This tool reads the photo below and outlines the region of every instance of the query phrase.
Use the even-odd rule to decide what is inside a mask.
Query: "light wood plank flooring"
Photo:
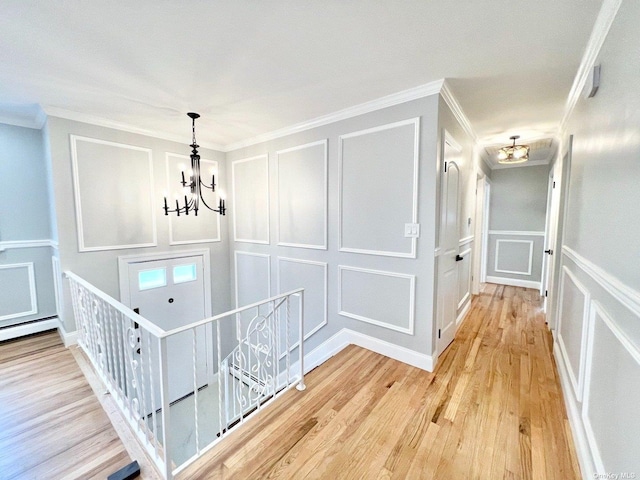
[[[579,471],[552,352],[552,338],[544,323],[538,291],[487,284],[482,294],[474,299],[471,311],[434,373],[428,373],[354,346],[349,347],[309,374],[306,392],[291,391],[231,435],[228,439],[182,474],[179,478],[236,479],[282,478],[357,479],[578,479]]]
[[[0,478],[4,480],[15,479],[103,479],[131,461],[128,454],[70,351],[64,348],[57,333],[55,331],[0,343]]]

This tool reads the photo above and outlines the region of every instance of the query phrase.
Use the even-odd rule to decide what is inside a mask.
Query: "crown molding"
[[[186,137],[142,128],[92,115],[72,111],[52,106],[42,106],[47,117],[56,117],[103,127],[151,137],[170,141],[182,144],[186,142]],[[218,144],[205,142],[200,144],[200,147],[220,151],[224,151],[224,147]]]
[[[441,79],[432,82],[386,96],[367,102],[350,107],[300,123],[227,145],[224,147],[223,151],[227,152],[297,133],[375,111],[425,97],[437,94],[441,92],[445,81]]]
[[[622,0],[604,0],[590,36],[578,70],[566,102],[564,113],[559,129],[560,135],[566,128],[568,120],[574,109],[581,95],[589,75],[594,64],[620,7]]]
[[[442,84],[442,88],[440,92],[443,98],[460,124],[468,135],[472,138],[475,143],[478,143],[478,138],[468,118],[451,90],[447,81],[443,79]]]

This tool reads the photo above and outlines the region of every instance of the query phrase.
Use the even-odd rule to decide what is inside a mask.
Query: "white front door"
[[[203,256],[185,257],[129,263],[128,267],[130,307],[142,316],[165,330],[170,330],[205,318],[205,302]],[[192,331],[186,331],[169,337],[167,341],[169,376],[169,401],[173,402],[193,392],[194,388],[193,364],[194,338]],[[207,359],[209,358],[205,327],[199,327],[196,331],[196,366],[198,387],[207,383]],[[154,392],[159,406],[159,385],[156,377]]]
[[[437,348],[438,354],[442,353],[455,337],[458,299],[458,270],[457,261],[459,250],[459,235],[458,220],[459,202],[458,197],[460,173],[457,161],[460,151],[459,147],[447,136],[445,140],[443,157],[445,162],[443,169],[442,184],[440,235],[440,246],[441,252],[438,258],[438,284],[437,291],[438,333]]]

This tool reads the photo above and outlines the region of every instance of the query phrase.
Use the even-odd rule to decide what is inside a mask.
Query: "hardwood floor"
[[[4,480],[15,479],[103,479],[131,461],[127,452],[69,350],[64,348],[57,333],[55,331],[0,343],[0,478]]]
[[[208,455],[182,473],[179,478],[236,479],[279,478],[368,479],[576,479],[580,476],[552,351],[552,338],[545,325],[538,291],[487,284],[482,294],[475,298],[469,315],[433,373],[425,372],[352,345],[306,376],[306,392],[291,391],[237,431]]]

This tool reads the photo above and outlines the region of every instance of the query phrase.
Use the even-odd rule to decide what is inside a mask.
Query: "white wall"
[[[563,382],[564,393],[585,478],[594,478],[592,473],[624,472],[640,474],[640,365],[640,250],[639,246],[640,230],[636,208],[639,201],[640,157],[640,85],[637,80],[640,62],[636,47],[640,42],[640,3],[624,0],[595,62],[602,65],[602,81],[596,97],[589,99],[580,98],[569,119],[563,141],[567,144],[569,134],[574,136],[568,179],[567,200],[560,265],[562,274],[558,283],[557,322],[554,351]]]
[[[496,169],[492,171],[487,262],[487,281],[497,283],[522,286],[539,289],[541,281],[549,171],[549,166],[541,165]]]
[[[52,268],[53,245],[51,241],[51,224],[49,218],[49,192],[43,140],[40,130],[0,124],[0,328],[56,315]]]
[[[198,218],[176,218],[165,216],[162,208],[164,191],[171,195],[179,179],[178,162],[189,153],[187,134],[184,144],[49,116],[45,129],[49,147],[57,224],[61,270],[71,270],[116,299],[120,299],[117,256],[208,248],[211,253],[212,291],[212,314],[220,313],[229,309],[229,271],[227,217],[222,217],[218,230],[217,215],[200,211]],[[201,158],[218,162],[220,188],[226,190],[224,153],[201,148]],[[75,331],[75,325],[70,308],[65,308],[64,325],[67,332]],[[188,166],[189,160],[187,156],[182,159]],[[210,166],[205,161],[204,172]]]

